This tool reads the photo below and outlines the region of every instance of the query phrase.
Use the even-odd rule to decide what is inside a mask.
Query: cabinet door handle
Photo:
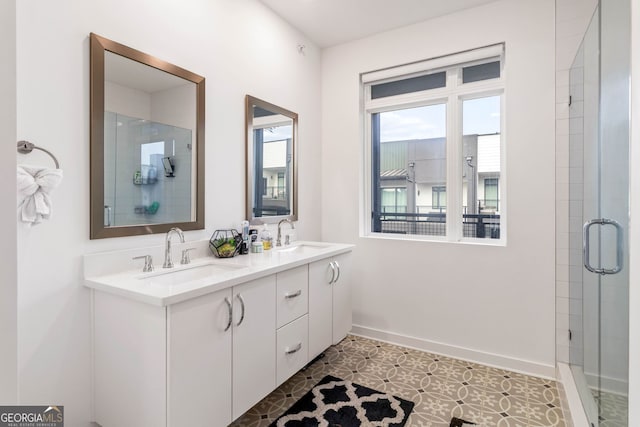
[[[285,354],[288,355],[293,354],[301,350],[302,346],[302,342],[299,342],[296,346],[292,348],[290,347],[285,348]]]
[[[230,298],[225,298],[224,300],[227,305],[228,313],[228,322],[224,330],[225,332],[228,331],[231,326],[232,322],[233,315],[232,310],[232,305],[229,299]]]
[[[335,280],[336,270],[336,268],[333,261],[329,263],[330,268],[331,266],[332,273],[332,277],[330,281],[329,280],[329,284],[333,284]]]
[[[293,293],[287,293],[283,296],[287,299],[290,299],[295,298],[301,295],[302,294],[302,290],[300,289]]]
[[[334,282],[335,283],[337,283],[339,281],[341,273],[341,269],[339,264],[338,261],[334,261],[334,264],[337,268],[337,276]]]
[[[237,297],[240,302],[241,306],[241,317],[239,321],[236,325],[236,326],[240,326],[243,322],[245,317],[245,304],[244,300],[241,295],[242,294],[238,294]]]

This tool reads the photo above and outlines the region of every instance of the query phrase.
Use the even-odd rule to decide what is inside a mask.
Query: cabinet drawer
[[[293,322],[277,330],[277,341],[276,352],[277,368],[276,372],[277,376],[277,387],[307,364],[308,360],[308,315],[304,315]]]
[[[296,268],[278,273],[276,277],[277,283],[277,329],[307,313],[308,311],[308,266],[304,265]]]

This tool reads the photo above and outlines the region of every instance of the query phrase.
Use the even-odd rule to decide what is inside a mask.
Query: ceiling
[[[397,28],[495,1],[496,0],[259,0],[290,24],[302,32],[319,46],[324,48],[362,38],[377,33]]]

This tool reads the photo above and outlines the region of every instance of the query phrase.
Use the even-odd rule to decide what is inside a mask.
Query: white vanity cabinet
[[[94,299],[96,421],[103,427],[180,426],[224,427],[258,402],[276,387],[276,335],[275,274],[233,287],[165,307],[156,307],[104,293],[96,293]]]
[[[345,253],[331,258],[309,263],[309,358],[313,359],[330,346],[337,343],[344,338],[351,329],[352,325],[351,294],[350,274],[351,266],[351,253]]]
[[[93,289],[93,381],[94,419],[101,427],[138,427],[142,426],[175,427],[225,427],[257,403],[328,347],[344,338],[351,327],[351,303],[349,277],[351,245],[310,245],[293,253],[253,254],[233,261],[239,265],[220,274],[219,279],[199,275],[201,271],[215,270],[208,263],[219,269],[222,261],[205,260],[168,272],[152,272],[144,277],[138,273],[103,273],[102,268],[121,255],[112,253],[85,257],[85,284]],[[123,265],[138,253],[125,252],[121,257]],[[207,249],[208,241],[203,241],[202,249]]]

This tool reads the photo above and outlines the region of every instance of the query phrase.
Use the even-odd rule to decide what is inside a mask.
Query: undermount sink
[[[137,277],[140,280],[144,280],[153,285],[178,285],[183,283],[236,271],[246,267],[241,265],[216,263],[206,263],[208,264],[190,266],[178,269],[165,269],[151,273],[144,274]]]
[[[311,254],[327,248],[331,245],[326,244],[308,243],[294,243],[294,244],[277,248],[276,249],[278,253],[287,254]]]

